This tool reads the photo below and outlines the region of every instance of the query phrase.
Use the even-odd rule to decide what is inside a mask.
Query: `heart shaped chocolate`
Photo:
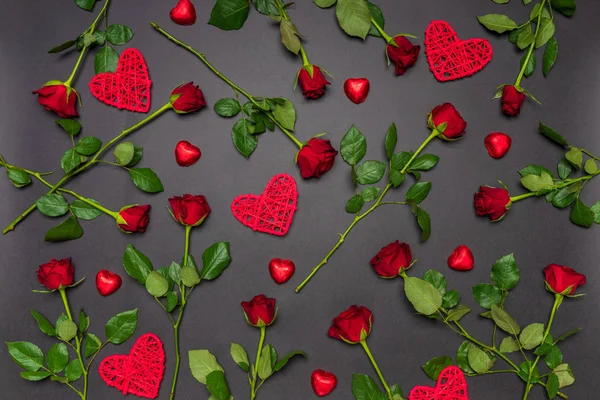
[[[311,377],[311,385],[316,395],[320,397],[323,397],[329,394],[334,390],[337,385],[337,377],[332,373],[325,371],[321,369],[317,369],[312,372]]]
[[[355,104],[359,104],[365,101],[369,93],[370,89],[370,83],[368,79],[364,78],[348,78],[344,84],[344,91],[347,97]]]
[[[269,263],[269,271],[272,278],[277,284],[282,284],[288,281],[293,275],[295,271],[295,264],[290,260],[286,260],[277,258],[273,258]]]
[[[99,293],[103,296],[107,296],[117,291],[121,287],[122,283],[122,278],[117,274],[104,269],[99,271],[96,276],[95,281],[96,287]]]

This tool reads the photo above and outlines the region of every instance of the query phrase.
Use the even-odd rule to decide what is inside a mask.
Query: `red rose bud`
[[[39,283],[44,286],[49,290],[56,290],[62,287],[66,287],[72,285],[74,281],[74,269],[69,258],[60,260],[52,259],[50,262],[40,265],[37,274]]]
[[[116,219],[118,227],[123,231],[127,233],[144,233],[146,230],[149,223],[149,215],[151,207],[150,205],[135,205],[124,207],[120,210]]]
[[[170,97],[170,102],[176,113],[183,114],[195,112],[206,106],[206,103],[202,92],[197,85],[194,85],[193,82],[190,82],[179,86],[172,91]]]
[[[499,159],[503,157],[507,153],[510,148],[512,141],[511,137],[503,133],[499,132],[494,132],[487,135],[484,140],[484,144],[489,154],[492,158]]]
[[[183,197],[177,196],[168,199],[171,207],[171,212],[175,220],[182,225],[191,226],[199,226],[209,214],[211,210],[204,195],[196,195],[184,194]]]
[[[467,246],[463,245],[459,245],[448,258],[447,261],[449,268],[459,271],[471,271],[474,267],[474,259],[473,255],[471,251]]]
[[[76,109],[77,99],[77,94],[75,90],[69,88],[61,82],[57,81],[50,81],[58,83],[46,85],[32,93],[38,95],[38,102],[47,110],[55,113],[62,118],[70,118],[79,116],[79,115]],[[69,93],[67,98],[68,91]]]
[[[353,305],[333,319],[332,325],[328,331],[328,336],[345,342],[351,344],[356,344],[366,339],[370,333],[373,321],[373,315],[371,311],[365,307]]]
[[[298,83],[306,99],[317,99],[325,95],[325,86],[331,84],[326,79],[320,68],[314,65],[310,65],[308,66],[303,66],[300,70],[298,76]],[[312,76],[310,70],[312,67]]]
[[[173,22],[177,24],[185,26],[192,25],[196,22],[197,17],[195,7],[193,3],[189,0],[179,0],[178,4],[170,11],[170,16]]]
[[[271,325],[275,319],[277,311],[275,304],[276,300],[272,298],[268,298],[263,294],[255,296],[251,301],[243,301],[241,305],[248,323],[256,327],[265,327]]]
[[[526,96],[525,93],[521,92],[511,85],[508,85],[503,87],[501,100],[502,102],[502,112],[506,115],[511,116],[520,115],[520,109],[525,100]]]
[[[574,294],[577,288],[585,284],[586,282],[586,276],[578,273],[574,270],[568,267],[555,264],[551,264],[544,268],[545,280],[547,287],[551,292],[556,293],[570,295]]]
[[[496,188],[484,186],[480,186],[479,192],[474,195],[474,203],[477,215],[482,216],[489,216],[490,220],[495,221],[499,220],[506,214],[510,207],[511,203],[510,196],[507,190],[503,188]]]
[[[301,175],[305,180],[312,177],[319,178],[333,167],[338,152],[331,146],[330,141],[317,138],[314,138],[309,140],[307,144],[304,145],[297,155],[297,162],[300,169]]]
[[[409,268],[412,261],[412,256],[410,246],[405,243],[401,243],[397,240],[394,242],[390,243],[384,247],[371,259],[370,263],[374,268],[376,273],[383,278],[393,278],[398,276],[400,272]]]
[[[464,135],[467,124],[460,114],[451,103],[444,103],[444,104],[436,106],[429,115],[429,119],[433,126],[437,129],[443,130],[442,134],[445,138],[452,139],[456,139]],[[440,127],[445,123],[445,128]]]
[[[420,46],[414,45],[404,36],[397,36],[393,38],[397,46],[395,46],[388,44],[386,48],[386,53],[390,60],[394,63],[396,75],[403,75],[407,69],[413,66],[417,61],[420,51]]]
[[[175,156],[177,164],[182,167],[188,167],[195,164],[199,160],[201,156],[201,152],[199,148],[188,141],[183,140],[178,142],[175,149]]]

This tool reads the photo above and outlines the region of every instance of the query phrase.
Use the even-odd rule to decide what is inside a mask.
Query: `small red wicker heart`
[[[147,112],[150,108],[151,92],[150,90],[152,83],[149,77],[148,69],[142,54],[139,50],[131,48],[123,51],[119,59],[116,72],[106,72],[95,75],[90,82],[89,87],[93,96],[104,103],[117,108],[137,112]]]
[[[431,22],[425,33],[425,51],[428,61],[430,69],[437,80],[442,82],[454,80],[470,76],[484,68],[492,59],[492,46],[486,39],[477,39],[461,40],[448,22],[436,20]]]
[[[248,194],[239,196],[234,199],[231,205],[231,210],[235,218],[248,227],[256,231],[262,232],[278,236],[282,236],[287,233],[292,222],[294,214],[297,208],[297,203],[298,193],[295,179],[291,176],[286,174],[278,174],[271,179],[261,195]]]
[[[408,399],[411,400],[469,400],[467,390],[467,384],[463,373],[457,366],[447,366],[439,375],[437,383],[435,387],[421,386],[414,387],[409,394]]]
[[[141,397],[153,399],[158,396],[160,385],[163,377],[165,366],[165,354],[162,342],[156,335],[150,333],[141,336],[136,342],[128,355],[114,355],[106,357],[99,365],[99,373],[102,379],[108,386],[116,388],[126,395],[131,394]]]

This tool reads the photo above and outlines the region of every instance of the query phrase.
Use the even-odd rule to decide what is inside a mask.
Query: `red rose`
[[[373,321],[373,315],[371,311],[365,307],[353,305],[333,319],[332,325],[328,331],[328,335],[333,338],[343,341],[350,344],[356,344],[366,339],[370,333]]]
[[[117,224],[121,230],[127,233],[144,233],[149,223],[149,215],[151,207],[150,205],[134,205],[124,207],[119,211],[117,219]]]
[[[571,289],[565,294],[569,295],[574,294],[578,286],[583,286],[586,282],[586,276],[578,273],[574,270],[568,267],[555,264],[551,264],[544,268],[545,282],[552,292],[557,293],[563,293],[570,287]]]
[[[338,152],[331,146],[330,141],[317,138],[314,138],[309,140],[307,144],[304,145],[297,155],[297,160],[301,175],[305,179],[312,177],[319,178],[333,167]]]
[[[408,269],[411,265],[412,257],[410,246],[405,243],[401,243],[397,240],[394,242],[390,243],[381,249],[372,259],[370,263],[374,268],[376,273],[385,278],[393,278],[399,275],[400,271]]]
[[[243,301],[241,304],[248,322],[252,325],[258,327],[264,327],[272,324],[276,316],[277,311],[275,306],[276,300],[272,298],[267,298],[263,293],[252,298],[252,301]]]
[[[446,123],[446,127],[443,136],[452,139],[458,138],[464,135],[467,124],[466,122],[452,104],[448,103],[444,103],[444,104],[436,106],[429,115],[430,121],[432,121],[434,127],[438,127],[444,123]]]
[[[397,46],[395,46],[388,44],[386,50],[388,57],[395,65],[395,71],[396,75],[403,75],[407,69],[413,66],[417,61],[420,51],[420,46],[414,45],[404,36],[397,36],[393,38]]]
[[[506,115],[511,116],[520,115],[520,109],[525,100],[526,96],[525,93],[520,92],[513,86],[508,85],[504,87],[502,93],[502,112]]]
[[[206,106],[206,102],[202,92],[197,85],[193,85],[193,81],[179,86],[171,92],[170,99],[171,104],[176,113],[183,114],[195,112]]]
[[[50,262],[40,265],[37,273],[38,281],[49,290],[55,290],[62,286],[65,287],[72,285],[74,281],[74,269],[69,258],[60,260],[52,259]]]
[[[319,67],[312,65],[312,78],[306,67],[302,67],[299,72],[298,77],[298,82],[302,91],[302,92],[306,99],[317,99],[325,95],[325,87],[330,84],[327,80]]]
[[[32,93],[38,95],[38,101],[46,110],[55,112],[60,118],[70,118],[79,116],[79,115],[76,109],[77,99],[77,92],[72,88],[67,99],[67,92],[68,88],[62,84],[56,84],[52,85],[44,86]]]
[[[489,216],[490,220],[496,221],[502,218],[507,213],[511,203],[510,196],[507,190],[503,188],[495,188],[484,186],[480,186],[479,192],[474,195],[474,203],[477,215],[482,216]]]
[[[176,221],[183,225],[192,226],[199,226],[209,214],[211,210],[204,195],[196,195],[184,194],[183,197],[175,196],[169,199],[172,214]]]

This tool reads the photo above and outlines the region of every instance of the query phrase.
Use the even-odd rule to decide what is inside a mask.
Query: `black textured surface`
[[[187,349],[208,348],[220,359],[235,398],[248,398],[247,379],[228,356],[230,341],[240,342],[253,354],[259,332],[245,323],[239,302],[261,292],[278,299],[279,319],[268,331],[267,340],[282,353],[299,348],[308,352],[309,360],[295,360],[260,389],[259,399],[315,399],[310,387],[310,372],[319,367],[336,373],[340,383],[329,399],[351,399],[351,373],[375,374],[362,350],[326,337],[331,319],[351,304],[364,304],[376,314],[369,343],[389,383],[400,383],[406,394],[415,384],[432,384],[419,367],[433,356],[454,354],[462,339],[441,324],[416,316],[401,293],[401,282],[378,279],[367,261],[382,246],[395,239],[410,243],[418,262],[411,273],[420,275],[430,268],[440,269],[469,306],[478,309],[469,287],[488,280],[490,267],[498,257],[514,251],[522,278],[506,305],[520,323],[545,322],[553,299],[544,289],[541,268],[552,262],[570,266],[587,275],[586,298],[565,301],[558,314],[553,331],[556,335],[579,326],[583,331],[560,346],[578,381],[564,391],[574,399],[594,399],[599,388],[597,379],[598,284],[599,227],[585,230],[568,222],[568,213],[532,199],[517,204],[499,225],[475,216],[471,197],[479,185],[504,181],[514,193],[520,192],[517,170],[530,162],[554,167],[561,150],[535,132],[539,118],[563,134],[575,145],[600,153],[597,124],[599,82],[597,73],[600,8],[591,0],[579,0],[577,14],[572,20],[556,15],[560,56],[548,80],[538,71],[524,83],[545,105],[525,104],[522,116],[510,120],[501,115],[498,102],[491,101],[495,86],[515,80],[520,56],[504,38],[495,37],[478,24],[476,15],[504,12],[521,21],[530,11],[516,0],[505,6],[482,0],[378,1],[386,17],[387,32],[411,32],[421,37],[431,19],[449,20],[461,38],[488,37],[494,48],[494,59],[483,71],[467,79],[440,85],[430,73],[423,52],[416,66],[399,78],[385,62],[383,40],[373,37],[364,42],[348,38],[338,27],[333,10],[321,10],[308,0],[302,0],[289,12],[306,39],[308,56],[336,77],[325,98],[309,102],[291,88],[300,62],[281,46],[277,27],[269,18],[252,11],[243,31],[223,32],[207,24],[212,1],[197,0],[198,22],[192,27],[174,26],[167,14],[175,1],[113,2],[108,21],[130,25],[137,33],[129,45],[144,52],[153,82],[152,110],[168,100],[170,89],[188,79],[199,83],[211,107],[220,97],[231,97],[232,91],[197,60],[150,29],[152,19],[203,52],[222,72],[253,94],[289,97],[298,110],[297,135],[302,140],[326,131],[336,146],[353,122],[368,137],[368,158],[383,159],[383,137],[391,121],[398,125],[400,150],[414,149],[427,134],[425,114],[438,103],[453,102],[468,122],[468,136],[454,144],[436,142],[428,149],[441,157],[439,165],[424,176],[434,187],[424,206],[432,215],[433,233],[429,241],[420,245],[413,217],[407,207],[381,208],[357,226],[344,245],[300,295],[292,290],[329,249],[352,218],[343,209],[352,192],[348,168],[339,157],[333,170],[318,181],[302,181],[293,163],[294,147],[280,132],[264,134],[252,159],[246,160],[232,147],[230,129],[233,121],[218,117],[210,107],[195,115],[181,117],[169,112],[130,138],[145,149],[143,165],[152,167],[164,182],[165,192],[152,197],[137,190],[124,172],[102,164],[72,181],[69,187],[116,209],[127,203],[151,203],[154,209],[148,233],[134,236],[122,235],[107,216],[83,224],[85,235],[80,240],[58,244],[43,243],[43,234],[57,222],[35,212],[13,232],[0,238],[1,287],[0,292],[0,341],[30,340],[47,350],[54,341],[40,333],[27,310],[35,308],[53,320],[63,309],[58,295],[34,295],[36,266],[53,258],[72,257],[78,277],[87,276],[86,283],[69,293],[74,310],[83,306],[92,319],[92,331],[102,335],[104,321],[119,311],[139,306],[140,322],[134,338],[151,331],[163,338],[167,353],[167,367],[160,398],[167,399],[173,367],[172,335],[167,316],[137,283],[125,274],[120,262],[127,243],[132,243],[160,266],[181,258],[184,232],[166,212],[167,197],[185,192],[206,194],[214,212],[201,228],[193,231],[191,252],[198,257],[215,240],[230,240],[233,262],[219,280],[203,283],[192,295],[181,330],[183,360],[178,393],[180,399],[208,398],[205,388],[194,380],[187,367]],[[1,1],[0,23],[0,151],[9,162],[35,170],[60,172],[59,157],[70,145],[68,137],[54,124],[55,116],[42,110],[30,92],[50,79],[66,79],[77,54],[47,55],[49,48],[83,30],[94,18],[68,1]],[[232,217],[228,205],[237,194],[260,192],[275,173],[289,173],[299,180],[299,209],[288,236],[281,238],[251,232]],[[93,59],[88,56],[76,81],[84,106],[81,111],[84,134],[108,139],[143,116],[107,107],[91,97],[86,86],[93,74]],[[21,379],[4,346],[0,346],[1,399],[75,399],[70,389],[54,382],[29,383]],[[505,374],[468,379],[471,399],[521,399],[524,384],[514,375]],[[4,226],[46,190],[39,182],[19,191],[0,178],[0,223]],[[445,258],[459,244],[468,244],[474,252],[477,267],[469,274],[448,270]],[[103,267],[120,273],[125,280],[120,292],[101,299],[94,287],[94,274]],[[512,149],[502,161],[489,158],[482,142],[490,131],[504,131],[513,137]],[[294,259],[298,270],[291,282],[277,287],[268,276],[267,262],[273,257]],[[372,91],[366,103],[356,107],[344,97],[342,86],[346,77],[368,77]],[[172,154],[176,142],[185,138],[202,148],[200,163],[186,170],[177,166]],[[90,379],[90,399],[119,399],[122,395],[102,383],[94,369]],[[491,324],[471,313],[463,323],[475,335],[489,342]],[[583,199],[588,205],[600,198],[599,181],[587,185]],[[128,352],[134,339],[119,347],[107,347],[100,356]],[[537,386],[530,399],[545,399],[545,393]]]

